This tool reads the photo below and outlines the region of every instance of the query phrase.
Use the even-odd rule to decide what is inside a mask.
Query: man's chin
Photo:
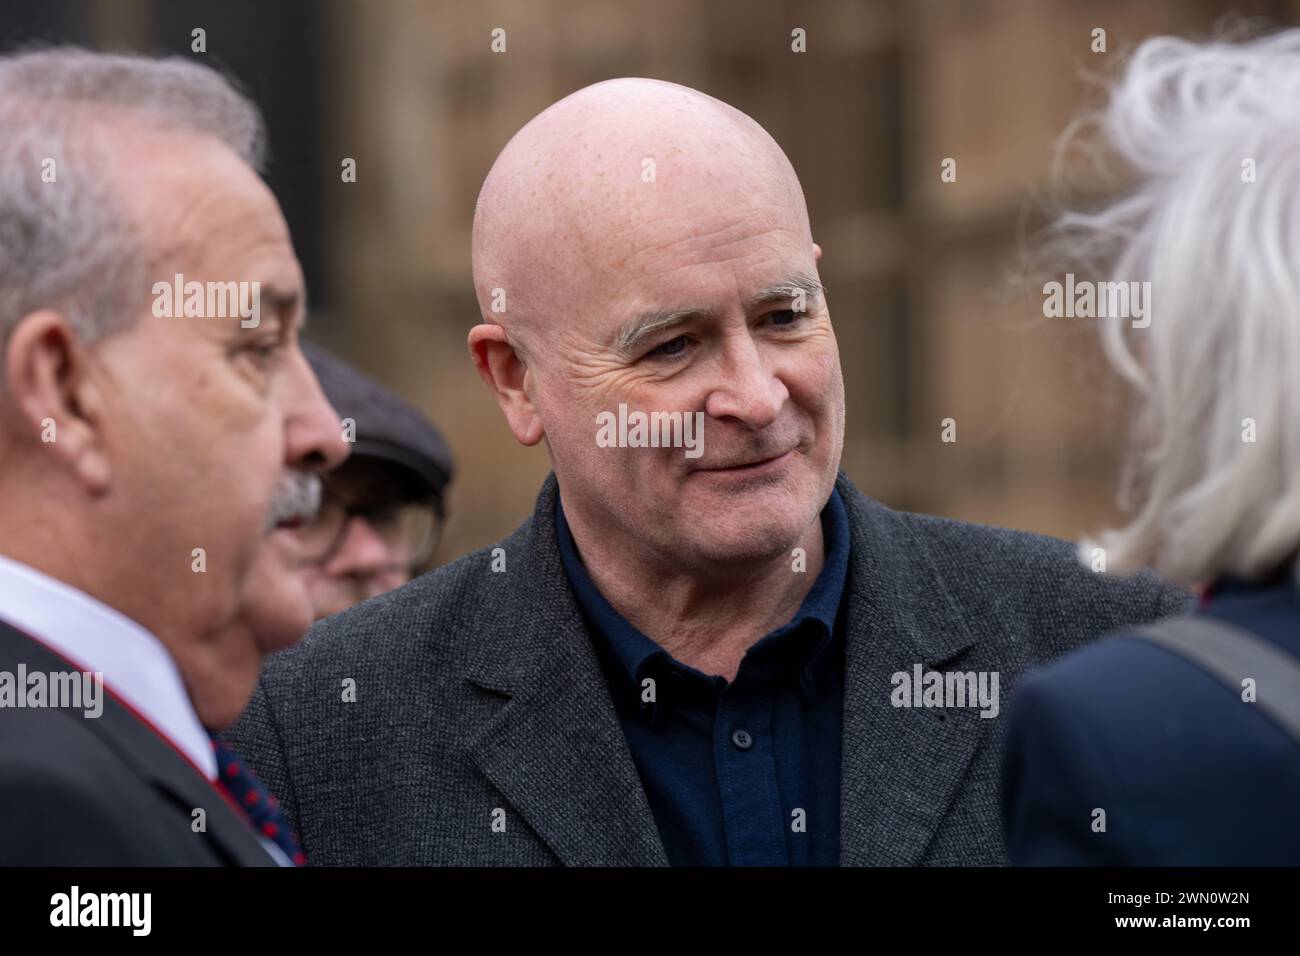
[[[285,649],[302,638],[314,620],[312,600],[299,567],[300,551],[296,541],[289,532],[277,531],[266,537],[245,591],[243,618],[257,648],[264,655]]]
[[[259,652],[264,656],[280,651],[292,646],[302,639],[313,622],[312,606],[305,593],[300,587],[285,588],[285,595],[272,612],[262,616],[252,627],[253,640]]]
[[[730,507],[695,512],[687,525],[679,525],[682,542],[701,559],[715,566],[751,564],[780,559],[792,560],[792,550],[805,542],[810,526],[818,520],[818,513],[810,503],[798,503],[785,496],[775,496],[764,501],[733,500]]]
[[[235,722],[246,708],[253,695],[260,673],[260,656],[255,664],[251,659],[244,660],[239,666],[227,665],[212,683],[204,687],[191,689],[191,697],[196,713],[204,727],[211,731],[220,732]]]
[[[790,556],[792,549],[800,544],[805,529],[796,522],[772,521],[765,521],[750,523],[732,523],[724,527],[697,527],[684,530],[692,542],[691,550],[708,564],[718,568],[730,565],[745,566]]]

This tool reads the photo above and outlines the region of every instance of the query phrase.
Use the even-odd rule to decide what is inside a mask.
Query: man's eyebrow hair
[[[269,306],[272,313],[291,312],[297,309],[301,316],[297,326],[300,330],[307,325],[309,314],[306,290],[263,282],[258,285],[263,306]]]
[[[626,354],[631,353],[639,342],[652,334],[690,319],[711,314],[711,310],[703,308],[683,308],[674,310],[645,312],[638,316],[624,326],[617,335],[616,343],[620,352]],[[764,288],[746,300],[745,306],[748,310],[765,303],[795,298],[801,293],[810,300],[825,294],[825,287],[815,275],[800,271],[784,282]]]
[[[747,309],[769,302],[795,298],[801,293],[810,300],[824,294],[826,289],[814,274],[800,272],[785,281],[761,290],[745,301]]]
[[[679,324],[691,318],[709,314],[710,310],[699,308],[685,308],[667,311],[654,311],[643,313],[625,325],[619,332],[617,338],[617,346],[620,352],[629,353],[634,350],[637,344],[649,336],[665,328]]]

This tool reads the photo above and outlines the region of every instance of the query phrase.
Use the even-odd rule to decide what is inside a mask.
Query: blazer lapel
[[[232,866],[272,866],[276,864],[261,844],[251,826],[216,787],[168,745],[111,698],[106,704],[103,717],[107,722],[99,730],[105,738],[120,745],[119,752],[134,763],[139,771],[164,793],[188,816],[197,808],[204,808],[207,837],[217,851]]]
[[[245,866],[269,866],[275,863],[262,847],[252,829],[212,784],[185,759],[111,695],[106,694],[102,713],[97,718],[87,719],[66,715],[68,719],[77,719],[140,775],[188,815],[195,809],[205,809],[207,836],[214,849],[231,864]],[[36,640],[0,621],[0,660],[24,661],[31,668],[51,672],[69,671],[74,666]]]
[[[980,717],[975,708],[929,709],[893,707],[891,675],[900,671],[911,674],[918,663],[928,670],[953,662],[975,643],[920,540],[910,533],[900,515],[863,496],[842,474],[838,486],[849,514],[852,543],[844,606],[846,642],[842,751],[840,864],[845,865],[911,865],[919,862],[963,780],[981,736]]]
[[[555,540],[554,509],[556,482],[552,475],[543,486],[535,513],[518,549],[507,549],[512,587],[485,632],[493,635],[470,664],[469,679],[475,685],[509,698],[507,702],[483,724],[468,746],[473,761],[564,865],[667,865],[666,855],[583,619],[568,586]]]

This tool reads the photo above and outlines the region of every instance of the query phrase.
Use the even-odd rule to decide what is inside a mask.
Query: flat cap
[[[381,459],[402,467],[415,482],[411,490],[441,498],[454,473],[454,464],[450,449],[440,432],[423,414],[385,387],[326,350],[312,343],[304,342],[302,348],[328,399],[341,418],[355,421],[355,442],[352,447],[352,455]]]

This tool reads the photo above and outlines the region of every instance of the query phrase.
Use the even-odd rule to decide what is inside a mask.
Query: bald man
[[[1153,620],[1182,607],[1187,597],[1145,578],[1116,584],[1081,569],[1064,541],[892,511],[861,494],[839,470],[845,414],[839,357],[801,187],[781,148],[753,120],[717,100],[671,83],[626,78],[583,88],[529,122],[500,153],[481,191],[473,232],[474,278],[484,321],[469,333],[470,354],[518,442],[546,445],[553,467],[530,519],[507,539],[318,625],[305,644],[272,659],[234,739],[281,795],[315,864],[715,865],[1004,864],[996,791],[1002,697],[1023,671],[1125,623]]]

